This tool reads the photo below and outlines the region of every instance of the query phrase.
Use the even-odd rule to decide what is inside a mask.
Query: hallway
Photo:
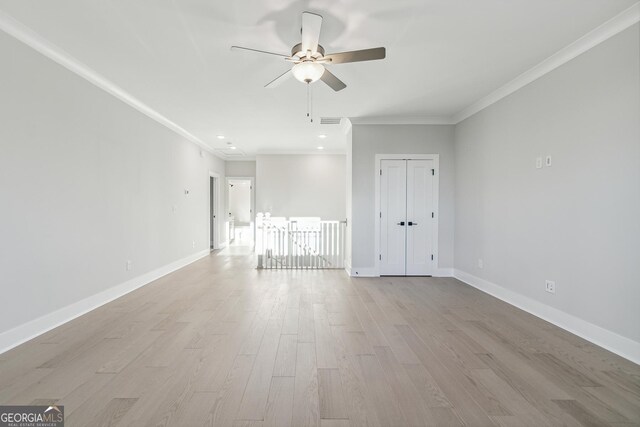
[[[291,271],[256,271],[253,256],[227,255],[222,251],[211,255],[47,333],[0,356],[0,400],[8,404],[64,404],[67,426],[105,425],[234,426],[463,425],[603,425],[619,423],[640,423],[640,372],[638,366],[453,279],[415,278],[350,279],[341,270]]]

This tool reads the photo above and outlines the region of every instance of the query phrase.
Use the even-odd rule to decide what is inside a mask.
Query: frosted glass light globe
[[[295,78],[300,81],[306,83],[311,83],[316,81],[321,78],[323,74],[325,69],[323,65],[315,62],[308,61],[306,62],[302,62],[293,66],[292,71]]]

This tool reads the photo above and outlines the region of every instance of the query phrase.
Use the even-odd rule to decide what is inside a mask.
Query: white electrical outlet
[[[546,156],[545,161],[545,165],[548,167],[550,167],[552,163],[551,158],[551,156]]]
[[[126,262],[126,271],[131,271],[132,269],[132,261],[128,260]]]
[[[193,248],[197,247],[196,246],[196,242],[197,241],[193,240],[192,245]]]
[[[545,283],[546,288],[545,289],[547,292],[555,294],[556,288],[555,282],[554,281],[546,280]]]
[[[483,261],[482,259],[478,259],[478,267],[481,269],[483,269]]]
[[[535,162],[536,169],[541,169],[543,166],[542,157],[537,157],[536,160],[536,164]]]

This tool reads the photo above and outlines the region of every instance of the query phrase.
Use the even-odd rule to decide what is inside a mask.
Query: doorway
[[[377,229],[378,257],[378,270],[380,275],[405,276],[428,276],[433,274],[437,261],[437,158],[408,158],[405,154],[404,158],[380,158],[378,164],[378,225]]]
[[[209,197],[210,201],[209,224],[209,230],[210,250],[219,249],[218,242],[218,204],[219,182],[219,176],[216,174],[210,173],[209,180]]]
[[[227,178],[227,204],[228,216],[227,221],[229,225],[229,244],[235,246],[253,246],[254,240],[254,226],[253,187],[253,177],[235,177],[233,178]]]

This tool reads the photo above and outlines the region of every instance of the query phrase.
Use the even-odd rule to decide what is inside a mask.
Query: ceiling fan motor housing
[[[296,57],[301,59],[306,57],[307,53],[302,51],[302,43],[297,43],[291,50],[291,57]],[[316,52],[311,52],[311,58],[315,59],[315,60],[323,58],[325,54],[325,50],[322,46],[318,44]]]

